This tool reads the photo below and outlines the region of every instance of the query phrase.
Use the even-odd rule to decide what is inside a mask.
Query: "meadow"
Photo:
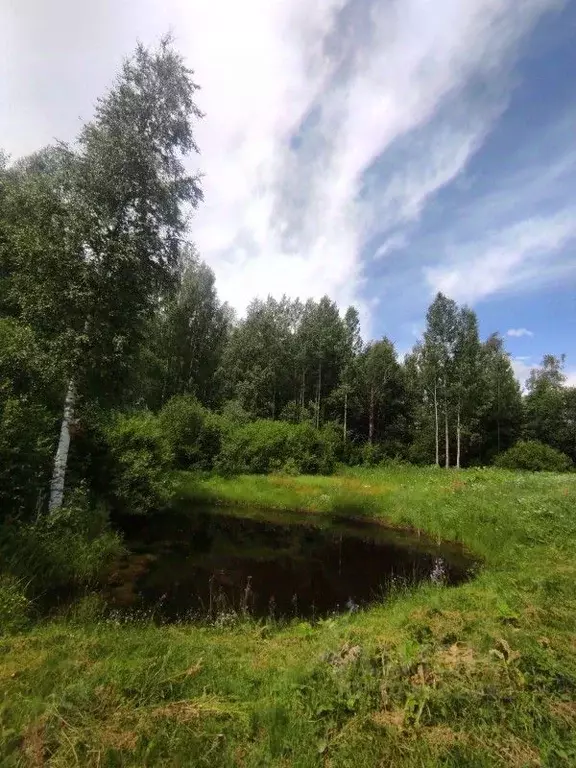
[[[347,469],[331,477],[271,475],[227,478],[181,473],[178,477],[178,504],[208,501],[241,509],[242,505],[295,510],[321,516],[348,514],[462,543],[482,562],[474,578],[455,588],[430,584],[396,592],[366,610],[329,617],[314,623],[298,620],[283,624],[241,618],[227,625],[163,624],[103,615],[98,595],[88,595],[61,614],[0,638],[0,752],[2,766],[134,766],[281,766],[337,768],[367,766],[421,767],[426,766],[572,766],[576,764],[576,524],[576,475],[481,469],[454,471],[397,467],[383,469]]]

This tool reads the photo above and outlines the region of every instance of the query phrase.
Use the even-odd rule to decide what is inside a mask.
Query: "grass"
[[[347,471],[335,477],[298,477],[180,478],[180,496],[228,504],[297,509],[320,515],[351,511],[461,542],[482,557],[485,564],[475,580],[456,588],[422,587],[364,611],[311,625],[302,621],[283,627],[245,622],[226,628],[185,625],[162,626],[104,620],[86,604],[73,615],[0,638],[0,765],[5,766],[283,766],[335,768],[369,766],[576,766],[576,564],[574,560],[576,477],[567,475],[532,475],[493,470],[470,470],[457,473],[411,469]]]

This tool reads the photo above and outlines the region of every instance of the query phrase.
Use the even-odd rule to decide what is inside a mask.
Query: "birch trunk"
[[[373,442],[374,428],[374,387],[371,387],[370,392],[369,418],[369,443],[371,446]]]
[[[76,396],[74,381],[70,380],[64,403],[64,408],[59,441],[54,461],[52,478],[50,487],[49,512],[52,512],[62,506],[64,493],[65,480],[70,441],[70,427],[74,417],[74,411]]]
[[[344,397],[344,404],[343,427],[343,441],[346,442],[347,438],[347,408],[348,394],[345,390]]]
[[[449,434],[448,415],[447,406],[445,405],[444,415],[445,419],[445,467],[448,468],[450,467],[449,448]]]
[[[435,380],[434,387],[434,400],[435,422],[435,460],[436,466],[440,467],[439,452],[439,419],[438,410],[437,387],[437,383]]]
[[[460,470],[461,446],[461,434],[460,411],[460,405],[458,405],[457,414],[457,448],[456,467]]]
[[[316,428],[318,429],[320,425],[320,418],[321,396],[321,392],[322,370],[322,363],[320,360],[319,366],[317,387],[316,410]]]

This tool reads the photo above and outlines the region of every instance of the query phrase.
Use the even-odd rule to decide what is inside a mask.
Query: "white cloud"
[[[567,371],[566,372],[566,379],[565,386],[572,387],[576,387],[576,369],[572,369]]]
[[[109,0],[91,4],[86,22],[71,0],[58,0],[46,5],[23,0],[0,13],[0,101],[12,104],[7,125],[13,152],[28,151],[56,136],[69,140],[77,131],[76,115],[90,116],[88,106],[107,85],[120,56],[132,49],[136,34],[148,42],[171,25],[202,89],[197,99],[206,116],[197,130],[206,201],[193,224],[192,233],[204,258],[215,268],[221,295],[241,311],[254,295],[283,294],[318,297],[327,292],[342,305],[357,300],[363,286],[361,252],[380,233],[388,243],[378,256],[404,245],[399,227],[417,220],[437,191],[460,175],[502,111],[510,84],[509,73],[520,40],[543,12],[560,4],[557,0],[463,0],[380,2],[376,0],[199,0],[127,1],[119,5]],[[526,259],[513,257],[511,240],[499,244],[498,238],[490,252],[470,251],[473,271],[467,277],[457,262],[430,272],[430,284],[478,297],[504,283],[517,268],[526,276]],[[549,236],[525,232],[524,255],[551,247],[567,238],[567,225],[556,222]],[[365,333],[372,306],[360,303]],[[380,172],[366,174],[376,161],[384,164]]]
[[[516,338],[525,337],[533,337],[535,333],[525,328],[516,328],[518,329],[511,328],[506,332],[509,337],[518,337]]]
[[[519,357],[511,357],[510,360],[514,373],[520,384],[523,390],[525,390],[525,384],[532,370],[540,368],[540,366],[530,362],[531,358],[523,356]],[[576,387],[576,369],[569,369],[565,371],[566,379],[564,385],[568,387]]]
[[[576,210],[567,208],[559,213],[531,218],[512,224],[473,243],[460,244],[453,254],[449,254],[445,262],[437,266],[425,268],[425,275],[432,292],[441,291],[458,300],[473,303],[506,289],[538,286],[564,273],[576,271],[576,260],[555,259],[555,255],[565,246],[576,238]]]
[[[515,375],[524,391],[525,383],[529,376],[532,369],[538,366],[531,365],[526,361],[530,358],[511,357],[510,361]]]
[[[398,225],[418,218],[430,197],[459,174],[479,146],[502,108],[508,64],[518,41],[543,11],[557,4],[552,0],[530,0],[519,5],[515,0],[444,0],[440,5],[418,0],[389,3],[330,0],[312,4],[307,0],[255,0],[241,4],[203,0],[182,7],[177,33],[185,42],[203,90],[199,102],[207,114],[198,135],[205,175],[206,202],[194,225],[194,234],[203,255],[215,269],[221,294],[241,310],[255,294],[331,295],[341,304],[357,300],[362,287],[361,250],[376,233],[392,232]],[[375,183],[365,185],[365,172],[382,156],[396,166],[390,177],[377,174]],[[416,132],[420,132],[418,143],[408,149],[405,160],[397,162],[395,146]],[[466,87],[482,80],[489,95],[479,100]],[[405,244],[392,234],[378,255]],[[289,141],[304,123],[297,147]],[[371,307],[361,304],[365,327]]]

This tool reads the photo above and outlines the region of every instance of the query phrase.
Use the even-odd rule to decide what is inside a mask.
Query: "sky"
[[[215,270],[220,296],[242,313],[253,296],[332,297],[343,310],[351,303],[359,307],[365,338],[391,337],[401,354],[409,350],[423,330],[426,309],[438,290],[478,311],[482,336],[498,330],[503,336],[521,382],[545,353],[566,354],[569,382],[576,383],[576,0],[249,0],[101,0],[87,4],[72,0],[2,0],[0,7],[0,146],[15,158],[59,139],[72,142],[138,40],[151,45],[170,30],[201,88],[196,99],[205,116],[195,127],[201,154],[188,160],[191,169],[203,171],[205,200],[190,227],[202,258]]]

